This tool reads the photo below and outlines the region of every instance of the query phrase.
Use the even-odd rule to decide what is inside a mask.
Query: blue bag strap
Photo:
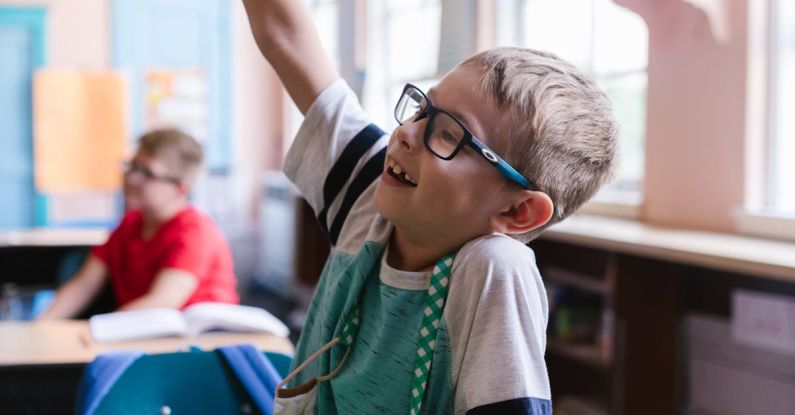
[[[115,383],[128,368],[139,358],[145,354],[141,351],[121,351],[119,352],[110,352],[102,354],[95,358],[85,369],[78,388],[75,405],[75,413],[81,415],[92,415],[95,411],[104,397]]]
[[[262,414],[272,414],[276,388],[282,378],[274,367],[257,348],[250,344],[237,345],[220,347],[216,350],[227,363],[248,394],[251,400],[257,407]]]

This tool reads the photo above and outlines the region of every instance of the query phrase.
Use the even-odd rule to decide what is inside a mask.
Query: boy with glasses
[[[194,303],[206,301],[237,303],[238,298],[231,254],[224,236],[211,219],[190,205],[188,198],[191,187],[200,172],[203,156],[202,146],[186,133],[173,129],[151,131],[140,138],[137,152],[124,169],[124,198],[126,214],[105,244],[94,248],[85,263],[74,277],[58,290],[53,303],[39,319],[73,318],[80,314],[94,299],[109,279],[120,310],[163,307],[180,309]]]
[[[243,0],[256,42],[305,117],[285,162],[285,171],[311,204],[333,247],[312,301],[294,360],[294,370],[277,390],[276,412],[335,414],[497,414],[501,413],[548,414],[553,410],[545,360],[547,305],[545,290],[531,250],[524,244],[547,227],[572,213],[608,179],[614,167],[618,131],[607,99],[594,83],[569,64],[550,54],[517,48],[497,49],[474,55],[448,73],[427,93],[407,84],[396,105],[395,116],[400,126],[389,135],[370,123],[349,87],[340,79],[322,49],[304,1]]]

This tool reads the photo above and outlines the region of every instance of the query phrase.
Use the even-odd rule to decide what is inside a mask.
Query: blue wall
[[[130,74],[132,95],[131,108],[131,136],[139,136],[144,130],[144,99],[143,92],[146,71],[150,69],[201,68],[207,76],[209,99],[209,132],[205,146],[208,167],[215,171],[228,169],[230,161],[230,61],[231,57],[229,4],[227,0],[114,0],[112,21],[113,43],[113,65]]]
[[[0,76],[0,229],[19,228],[42,225],[46,222],[45,207],[45,199],[35,192],[33,176],[32,105],[32,74],[34,69],[45,64],[45,12],[44,8],[0,7],[0,60],[2,67]]]

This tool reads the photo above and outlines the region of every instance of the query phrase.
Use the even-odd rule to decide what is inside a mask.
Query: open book
[[[195,337],[208,330],[220,330],[242,332],[263,332],[285,337],[289,334],[289,330],[280,320],[261,308],[231,304],[206,302],[191,305],[182,310],[162,308],[118,312],[96,315],[90,318],[89,323],[92,338],[96,341],[120,341],[172,336]]]

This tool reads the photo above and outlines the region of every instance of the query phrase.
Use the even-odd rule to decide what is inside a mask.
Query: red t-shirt
[[[209,217],[192,207],[188,207],[160,226],[149,240],[142,240],[143,218],[141,212],[131,211],[124,216],[119,226],[113,231],[105,244],[94,248],[91,253],[101,260],[108,268],[112,285],[119,307],[148,293],[157,274],[165,268],[175,268],[189,272],[199,281],[194,293],[182,307],[205,301],[239,303],[230,249],[220,230]]]

